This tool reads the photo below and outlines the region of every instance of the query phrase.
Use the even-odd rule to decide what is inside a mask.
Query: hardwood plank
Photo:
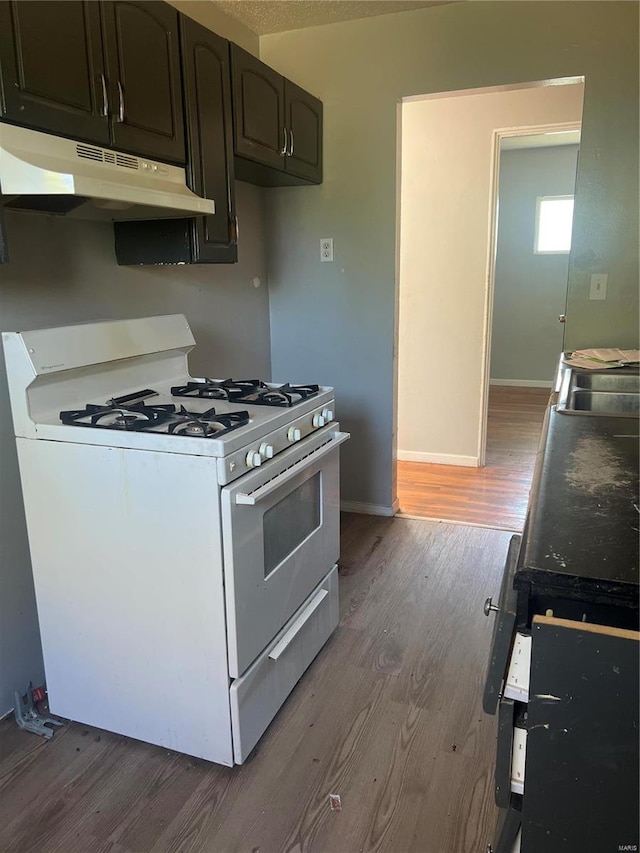
[[[36,849],[44,853],[356,853],[466,853],[487,849],[496,816],[492,777],[495,743],[495,720],[481,712],[482,685],[491,636],[491,622],[482,615],[482,600],[498,590],[510,535],[500,531],[393,518],[347,515],[342,517],[341,624],[293,692],[244,766],[225,768],[74,723],[47,742],[15,729],[11,718],[0,723],[0,849],[5,853]],[[331,811],[329,794],[340,794],[342,811]]]
[[[490,386],[487,432],[486,464],[484,468],[473,468],[426,463],[398,462],[397,469],[398,496],[401,513],[408,516],[481,525],[520,532],[523,527],[542,423],[550,392],[548,388]]]

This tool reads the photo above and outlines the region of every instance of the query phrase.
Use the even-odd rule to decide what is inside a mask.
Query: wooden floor
[[[82,725],[72,723],[48,742],[17,729],[10,718],[0,723],[0,850],[4,853],[285,853],[478,853],[486,850],[496,820],[492,777],[497,719],[481,713],[481,695],[492,626],[481,610],[485,597],[497,593],[509,537],[505,532],[397,518],[345,515],[342,521],[341,624],[289,698],[254,753],[242,767],[225,768]],[[342,811],[331,810],[329,794],[341,796]],[[197,704],[198,684],[189,686]],[[162,701],[161,693],[144,701]]]
[[[398,494],[400,510],[405,515],[483,525],[508,530],[521,531],[523,527],[539,437],[550,390],[542,388],[491,386],[490,390],[487,435],[486,467],[474,468],[426,463],[398,462]]]

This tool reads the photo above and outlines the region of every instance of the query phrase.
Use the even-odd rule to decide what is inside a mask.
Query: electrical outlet
[[[606,297],[608,274],[595,274],[591,276],[590,285],[590,291],[589,300],[605,300]]]
[[[331,262],[334,260],[333,243],[333,238],[320,238],[320,258],[321,262]]]

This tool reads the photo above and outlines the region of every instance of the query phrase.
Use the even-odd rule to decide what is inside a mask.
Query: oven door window
[[[321,525],[321,475],[319,471],[310,479],[303,483],[267,511],[263,517],[264,571],[265,578],[291,553]]]

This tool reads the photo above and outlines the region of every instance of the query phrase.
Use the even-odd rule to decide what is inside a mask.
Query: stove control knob
[[[266,443],[262,443],[259,448],[259,452],[262,457],[266,459],[271,459],[274,455],[274,449],[272,445]]]
[[[321,414],[317,413],[313,415],[312,422],[313,428],[319,428],[324,426],[326,421],[325,422],[325,417]]]
[[[334,419],[334,414],[333,410],[328,409],[324,409],[322,412],[322,416],[325,420],[328,423],[333,421]]]
[[[291,427],[288,432],[287,437],[290,442],[297,442],[301,440],[301,433],[300,429],[295,427]]]
[[[262,463],[262,457],[259,451],[249,451],[246,458],[246,463],[247,467],[251,468],[260,466]]]

